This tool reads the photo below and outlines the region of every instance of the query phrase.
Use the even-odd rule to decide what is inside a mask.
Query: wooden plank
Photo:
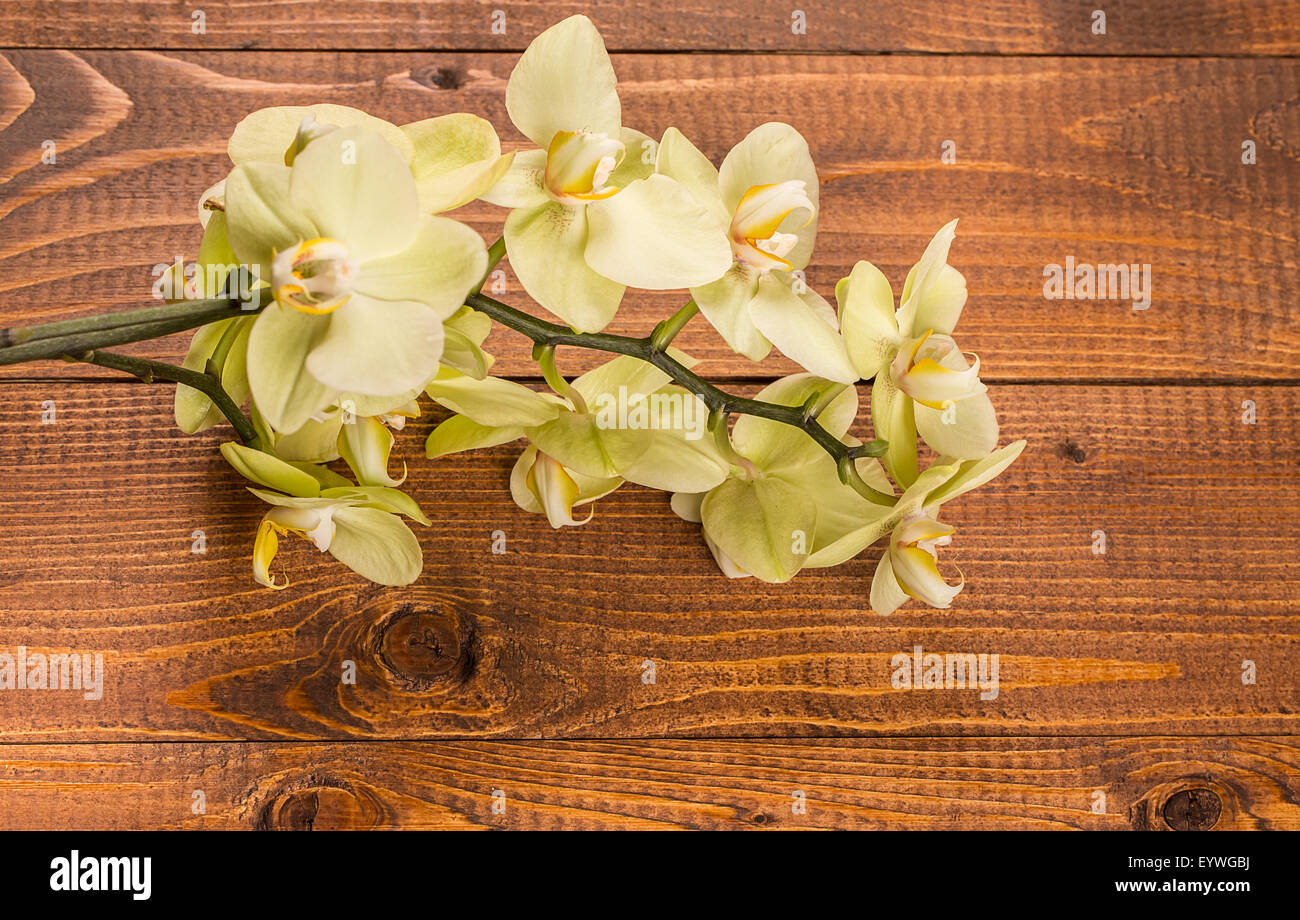
[[[1154,738],[883,739],[868,741],[707,741],[477,742],[0,745],[0,829],[710,829],[942,829],[1039,830],[1300,829],[1300,750],[1294,737]],[[1181,805],[1192,794],[1209,806],[1189,819]]]
[[[717,572],[694,527],[671,516],[663,494],[629,486],[599,503],[593,524],[559,533],[515,508],[504,489],[517,446],[428,462],[420,451],[428,419],[400,439],[396,455],[410,464],[409,488],[437,524],[421,532],[426,572],[411,589],[372,587],[296,539],[283,545],[293,585],[278,594],[254,586],[247,568],[260,507],[212,449],[225,433],[183,438],[172,430],[169,390],[138,384],[5,384],[0,421],[0,648],[102,653],[107,675],[101,700],[71,691],[0,692],[0,735],[13,742],[336,738],[936,735],[1213,734],[1294,732],[1300,710],[1300,564],[1288,550],[1300,537],[1300,389],[1289,387],[1111,387],[1007,385],[995,388],[1005,439],[1026,436],[1031,447],[1003,478],[944,509],[958,536],[942,557],[948,573],[960,567],[969,585],[949,612],[909,605],[887,619],[868,613],[867,585],[880,549],[836,569],[806,572],[781,587],[726,579]],[[1000,694],[986,701],[974,690],[893,690],[893,656],[924,651],[1000,655]],[[1259,422],[1242,424],[1241,403],[1255,400]],[[56,424],[41,425],[42,402],[55,401]],[[206,554],[191,553],[194,530],[205,531]],[[498,529],[508,537],[504,556],[489,550]],[[356,684],[341,683],[345,660],[356,663]],[[1097,530],[1106,531],[1106,554],[1093,553]],[[1256,684],[1243,684],[1245,662],[1254,662]]]
[[[1105,4],[1105,34],[1095,34],[1092,12],[1099,4],[1074,0],[993,0],[970,8],[934,0],[911,0],[883,4],[800,2],[805,28],[796,31],[795,4],[765,0],[675,3],[670,9],[644,0],[533,0],[525,4],[486,4],[462,0],[304,0],[295,3],[206,1],[200,23],[193,4],[171,0],[7,0],[0,8],[0,46],[224,49],[412,49],[521,50],[536,33],[564,17],[582,11],[595,20],[612,50],[742,51],[967,52],[1007,54],[1294,54],[1300,47],[1300,7],[1292,0],[1201,0],[1193,5],[1170,0],[1112,0]]]
[[[1300,231],[1293,191],[1300,182],[1300,159],[1291,140],[1300,132],[1300,70],[1293,60],[1063,59],[1059,58],[631,55],[617,58],[627,121],[655,136],[676,123],[717,160],[753,126],[779,113],[808,136],[823,179],[820,247],[808,280],[826,295],[860,257],[877,262],[898,286],[934,231],[954,215],[963,218],[952,259],[966,275],[972,295],[960,327],[962,346],[980,354],[989,380],[1297,380],[1296,242]],[[489,117],[517,147],[502,98],[513,54],[316,54],[308,67],[294,54],[19,51],[0,56],[0,219],[0,315],[7,326],[147,303],[153,267],[197,248],[194,201],[225,169],[224,140],[240,116],[260,106],[328,100],[360,106],[399,122],[462,109]],[[1078,262],[1150,264],[1154,298],[1146,311],[1121,300],[1048,300],[1043,297],[1044,266]],[[756,375],[789,371],[783,360],[759,366],[731,354],[707,325],[697,321],[679,340],[709,374]],[[685,298],[680,293],[631,295],[611,330],[643,334]],[[502,374],[535,373],[522,338],[503,333],[492,339]],[[499,233],[502,211],[479,204],[463,211],[465,219],[491,240]],[[172,359],[183,353],[186,338],[135,347],[134,352]],[[9,376],[68,374],[64,365],[5,368]],[[957,164],[940,163],[940,146],[946,138],[956,142]],[[1258,165],[1240,162],[1245,138],[1258,144]],[[41,165],[44,140],[56,144],[56,164]],[[511,279],[505,300],[527,303]]]

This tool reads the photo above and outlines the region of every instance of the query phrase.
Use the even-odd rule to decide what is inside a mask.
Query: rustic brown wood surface
[[[961,568],[970,585],[949,612],[910,604],[887,619],[868,613],[867,588],[879,547],[846,566],[802,573],[784,586],[729,581],[714,568],[695,527],[672,516],[662,493],[630,486],[599,502],[591,525],[561,533],[513,506],[505,485],[518,445],[426,462],[421,449],[430,419],[403,432],[393,463],[409,462],[409,486],[436,524],[421,530],[426,572],[411,589],[377,589],[295,539],[283,551],[293,585],[272,595],[250,581],[251,540],[264,509],[213,449],[228,431],[181,439],[171,430],[169,391],[140,383],[9,383],[0,412],[0,513],[7,524],[0,548],[0,647],[102,650],[109,679],[97,702],[75,692],[0,695],[0,721],[10,741],[192,739],[530,737],[1275,733],[1294,731],[1300,706],[1297,559],[1282,549],[1300,542],[1298,391],[1291,387],[1103,387],[1008,385],[994,389],[1006,438],[1030,437],[1031,448],[1002,478],[944,509],[959,533],[945,559]],[[1002,692],[990,701],[973,689],[921,693],[893,690],[891,658],[918,645],[931,652],[999,653]],[[1242,425],[1240,403],[1256,400],[1259,423]],[[356,686],[339,685],[346,661],[356,662]],[[57,424],[41,424],[45,400],[54,399]],[[1240,680],[1246,660],[1256,663],[1258,683]],[[191,552],[195,530],[204,531],[204,555]],[[1106,554],[1093,553],[1097,530],[1106,533]],[[506,553],[490,551],[497,531],[505,533]]]
[[[808,282],[826,296],[859,258],[878,263],[897,287],[936,229],[955,216],[962,220],[953,254],[973,293],[960,325],[963,346],[980,354],[989,379],[1300,380],[1300,335],[1292,311],[1300,221],[1294,194],[1300,183],[1300,68],[1291,60],[1093,60],[1069,58],[633,55],[616,58],[627,121],[655,137],[675,123],[718,159],[753,127],[779,113],[807,135],[823,180],[821,231]],[[523,142],[508,120],[502,98],[514,55],[324,53],[304,73],[299,56],[278,54],[24,51],[0,55],[0,179],[0,296],[0,313],[8,325],[132,307],[149,300],[154,268],[197,248],[196,197],[226,172],[225,138],[244,113],[261,106],[326,100],[359,106],[399,123],[462,109],[488,116],[514,147]],[[1122,300],[1046,300],[1043,268],[1073,256],[1078,262],[1150,264],[1152,304],[1143,311]],[[760,367],[734,354],[701,322],[679,339],[709,374],[771,374],[795,369],[783,360]],[[641,335],[683,300],[677,293],[631,296],[611,330]],[[500,332],[492,342],[504,374],[535,373],[524,340]],[[490,240],[499,236],[504,210],[480,204],[464,210],[466,219]],[[187,336],[123,350],[172,360],[184,354]],[[68,368],[51,365],[0,368],[9,375],[66,374]],[[1242,141],[1256,142],[1258,164],[1242,164]],[[956,164],[939,160],[944,140],[956,143]],[[41,163],[44,141],[55,143],[56,163]],[[505,300],[524,301],[510,276]],[[452,73],[454,89],[438,88],[439,73]]]
[[[1002,478],[944,509],[959,531],[949,554],[969,583],[949,612],[908,605],[887,619],[868,612],[867,586],[880,550],[778,587],[723,578],[692,526],[673,517],[662,494],[631,486],[600,502],[592,525],[560,533],[514,507],[504,486],[517,446],[426,462],[420,447],[437,411],[401,435],[395,456],[435,527],[420,530],[426,572],[411,589],[376,589],[298,541],[283,544],[293,586],[274,595],[253,585],[248,564],[260,506],[214,451],[228,429],[185,438],[171,424],[171,390],[53,363],[0,370],[0,651],[102,653],[103,696],[67,691],[0,692],[0,827],[929,828],[1300,828],[1300,560],[1300,330],[1296,305],[1300,170],[1300,4],[1293,2],[1107,3],[1107,34],[1091,34],[1091,2],[807,4],[807,35],[792,33],[789,4],[537,3],[508,10],[506,34],[491,31],[491,7],[467,2],[203,3],[206,32],[193,31],[192,4],[8,0],[0,13],[0,326],[38,322],[147,304],[152,267],[196,248],[195,197],[224,173],[224,139],[243,113],[265,105],[334,101],[402,122],[463,109],[488,117],[516,149],[502,94],[517,52],[537,30],[571,12],[588,11],[617,51],[616,59],[627,122],[654,136],[677,124],[716,160],[762,120],[787,119],[808,136],[822,178],[822,230],[809,281],[824,294],[861,257],[877,262],[897,285],[938,225],[962,217],[952,259],[969,280],[962,344],[981,355],[1007,439],[1027,437],[1030,449]],[[1151,264],[1152,302],[1045,300],[1043,269],[1066,260]],[[923,650],[999,654],[1000,690],[894,690],[892,656]],[[794,367],[736,358],[698,321],[678,341],[738,393]],[[681,296],[631,296],[612,330],[643,335]],[[489,341],[501,374],[534,375],[523,339],[502,331]],[[457,215],[495,239],[502,212],[479,204]],[[187,342],[179,336],[122,350],[175,361]],[[507,270],[506,301],[526,303]],[[505,532],[507,552],[491,553],[493,531]]]
[[[297,0],[291,3],[228,0],[6,0],[0,6],[0,47],[293,49],[390,49],[437,48],[522,51],[533,35],[570,14],[585,13],[597,21],[610,49],[682,51],[693,50],[799,50],[865,52],[1131,54],[1295,54],[1300,48],[1300,28],[1294,0],[1107,0],[986,0],[971,6],[936,0],[903,0],[889,3],[753,0],[688,0],[670,5],[649,0],[530,0],[526,3],[483,3],[472,0]],[[1093,33],[1093,11],[1102,6],[1107,15],[1105,35]],[[796,31],[795,9],[803,12],[804,29]]]
[[[584,742],[490,741],[350,743],[18,744],[0,746],[0,802],[23,801],[22,809],[6,813],[8,827],[211,829],[671,829],[1171,829],[1300,829],[1295,801],[1300,792],[1300,751],[1293,736],[1202,738],[1148,736],[1135,738],[1036,738],[726,741],[635,739]],[[1213,789],[1220,807],[1187,815],[1184,804],[1193,790]]]

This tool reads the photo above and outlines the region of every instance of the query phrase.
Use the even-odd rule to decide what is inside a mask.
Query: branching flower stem
[[[219,377],[209,374],[146,359],[100,350],[92,350],[75,357],[74,360],[120,371],[131,374],[149,384],[157,380],[166,380],[191,387],[204,393],[227,419],[245,445],[255,445],[258,439],[254,427],[222,386]]]
[[[561,390],[569,386],[554,367],[554,349],[565,346],[631,356],[651,364],[706,403],[714,429],[735,414],[751,415],[800,428],[836,461],[839,478],[866,499],[881,506],[894,506],[897,497],[870,487],[856,470],[856,459],[884,455],[888,443],[876,440],[853,446],[842,443],[819,423],[816,416],[842,388],[832,388],[804,406],[784,406],[727,393],[697,375],[670,354],[667,347],[699,310],[693,300],[655,327],[650,335],[640,338],[604,333],[582,333],[536,317],[480,293],[482,284],[466,298],[466,305],[530,339],[550,385]],[[254,315],[270,301],[264,290],[254,305],[227,298],[191,301],[30,326],[0,329],[0,366],[38,360],[61,359],[91,363],[132,374],[146,381],[165,379],[202,391],[220,409],[246,445],[256,442],[254,427],[222,387],[219,377],[155,361],[103,351],[106,347],[161,337],[233,317]],[[505,253],[503,239],[491,246],[485,281]]]
[[[803,406],[784,406],[730,394],[696,375],[667,351],[667,344],[675,333],[693,314],[696,305],[689,303],[672,318],[659,325],[651,335],[641,338],[603,333],[578,333],[565,326],[543,320],[480,293],[475,293],[466,298],[466,305],[487,315],[502,325],[526,336],[541,350],[567,346],[635,357],[660,369],[675,382],[701,399],[713,415],[746,414],[791,425],[804,431],[836,461],[840,479],[871,502],[884,506],[894,506],[897,498],[868,486],[857,471],[853,461],[861,457],[882,455],[887,448],[886,442],[875,441],[854,447],[844,444],[821,425],[814,415]]]

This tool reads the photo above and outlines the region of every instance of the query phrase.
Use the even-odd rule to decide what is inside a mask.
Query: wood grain
[[[169,389],[138,384],[6,384],[0,413],[0,647],[102,652],[108,677],[102,700],[88,701],[75,691],[0,693],[0,733],[8,742],[347,738],[933,735],[1222,734],[1294,732],[1300,707],[1300,564],[1289,550],[1300,538],[1300,388],[996,386],[1004,439],[1027,436],[1031,447],[1004,477],[944,508],[958,535],[942,558],[949,574],[960,568],[969,585],[948,612],[909,605],[887,619],[868,612],[867,587],[880,549],[836,569],[805,572],[783,586],[728,580],[717,572],[695,528],[672,516],[663,494],[629,486],[599,503],[593,524],[560,532],[515,508],[504,488],[517,446],[428,462],[420,454],[428,419],[401,438],[396,456],[410,463],[409,489],[437,524],[421,532],[426,570],[411,589],[372,587],[297,539],[283,546],[293,585],[278,594],[256,587],[249,574],[250,545],[262,509],[213,450],[223,432],[185,439],[171,429]],[[892,658],[919,645],[926,651],[999,654],[1001,692],[983,701],[975,690],[902,691],[891,688]],[[41,425],[41,403],[54,399],[58,423]],[[1256,401],[1258,423],[1241,424],[1241,403]],[[504,556],[489,551],[497,529],[508,538]],[[190,552],[195,529],[206,535],[206,555]],[[341,682],[345,661],[356,662],[356,684]],[[1241,682],[1246,661],[1255,662],[1257,684]],[[1093,554],[1096,530],[1106,532],[1106,554]]]
[[[171,423],[171,392],[53,363],[0,369],[0,649],[102,653],[107,673],[101,700],[72,691],[0,691],[0,829],[655,828],[1300,829],[1300,561],[1300,326],[1296,321],[1300,108],[1300,3],[1295,0],[995,0],[975,6],[917,0],[889,3],[541,1],[506,6],[506,34],[491,31],[493,5],[460,0],[181,3],[173,0],[5,0],[0,18],[0,327],[147,304],[152,266],[196,249],[195,197],[225,172],[224,141],[238,118],[259,106],[329,101],[360,106],[399,123],[459,110],[491,118],[512,150],[523,144],[504,113],[504,85],[519,51],[541,28],[577,11],[595,18],[615,56],[627,123],[655,136],[676,124],[717,161],[757,123],[781,117],[808,136],[823,181],[820,247],[808,280],[824,294],[861,257],[877,262],[897,286],[938,225],[962,217],[953,258],[971,286],[960,341],[981,355],[1007,439],[1029,437],[1030,449],[1004,477],[944,510],[959,532],[942,559],[969,583],[949,612],[908,606],[886,619],[868,612],[867,584],[880,550],[779,587],[722,578],[692,527],[670,515],[663,494],[629,486],[601,502],[591,526],[558,533],[512,504],[504,486],[517,446],[428,462],[419,449],[431,417],[398,440],[412,491],[437,523],[421,533],[426,572],[412,589],[376,589],[296,540],[283,546],[294,584],[279,594],[256,588],[249,575],[250,542],[262,509],[213,450],[226,432],[184,438]],[[1152,265],[1153,305],[1043,299],[1043,267],[1066,260]],[[913,650],[998,654],[999,696],[981,701],[977,690],[893,690],[891,658]],[[678,341],[740,393],[794,365],[744,362],[697,320]],[[683,296],[631,294],[611,331],[643,334]],[[489,342],[506,376],[535,374],[524,342],[502,331]],[[456,215],[493,240],[503,213],[479,204]],[[175,361],[187,336],[126,349]],[[790,31],[792,6],[807,12],[807,35]],[[527,305],[507,267],[505,300]],[[1108,13],[1105,36],[1089,29],[1097,5]],[[1242,164],[1244,140],[1258,145],[1258,165]],[[493,531],[506,532],[507,554],[490,553]],[[939,161],[943,141],[956,143],[957,163]],[[562,354],[570,372],[597,359]]]
[[[898,286],[934,231],[953,216],[963,218],[951,257],[968,279],[971,297],[959,329],[963,347],[979,353],[992,380],[1296,381],[1300,344],[1293,292],[1297,289],[1300,69],[1291,60],[677,55],[618,56],[626,120],[654,136],[676,123],[717,161],[753,127],[780,112],[808,136],[823,180],[821,234],[809,282],[826,295],[860,257],[875,261]],[[147,304],[153,267],[196,249],[195,198],[225,172],[224,141],[241,115],[260,106],[328,100],[360,106],[399,122],[462,109],[489,117],[513,146],[522,142],[507,120],[502,98],[513,54],[317,54],[308,69],[292,54],[17,51],[0,61],[0,184],[0,314],[9,325]],[[1078,262],[1151,264],[1153,300],[1147,311],[1120,300],[1050,301],[1043,297],[1044,265]],[[732,354],[706,324],[696,322],[680,339],[709,375],[770,375],[794,368],[782,359],[759,366]],[[630,295],[611,330],[642,335],[685,299],[677,293]],[[523,339],[501,331],[491,341],[502,374],[535,373]],[[461,212],[488,240],[498,236],[503,211],[481,204]],[[184,353],[185,336],[133,348],[136,353],[172,359]],[[67,374],[60,364],[5,369],[10,376]],[[1241,164],[1243,138],[1258,143],[1258,165]],[[944,139],[957,144],[957,164],[939,162]],[[56,144],[56,164],[40,163],[43,140]],[[509,276],[505,300],[529,303]]]
[[[487,4],[463,0],[303,0],[294,3],[156,0],[8,0],[0,6],[0,46],[225,49],[412,49],[522,50],[535,34],[568,15],[581,12],[593,17],[611,50],[953,52],[1032,54],[1295,54],[1300,47],[1300,7],[1292,0],[1109,0],[1105,35],[1093,33],[1093,0],[988,0],[972,7],[930,0],[866,4],[802,0],[798,4],[768,0],[683,1],[667,6],[642,0],[532,0],[525,4]],[[792,28],[794,9],[806,13],[806,29],[799,35]],[[495,10],[505,12],[504,33],[493,27]],[[198,8],[206,14],[200,28],[193,14]]]
[[[0,748],[0,829],[193,829],[354,830],[377,829],[810,829],[1165,830],[1188,827],[1176,808],[1181,796],[1193,792],[1219,805],[1218,819],[1199,822],[1197,830],[1300,829],[1300,750],[1294,737],[1156,738],[832,740],[515,742],[6,745]]]

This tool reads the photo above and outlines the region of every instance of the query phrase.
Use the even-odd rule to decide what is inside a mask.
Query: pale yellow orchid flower
[[[588,18],[579,14],[554,25],[532,41],[511,74],[506,93],[507,110],[515,126],[538,147],[518,154],[508,172],[483,198],[513,210],[506,220],[504,237],[511,268],[531,297],[580,332],[602,330],[614,316],[627,286],[663,290],[702,284],[721,276],[731,261],[724,222],[701,206],[679,182],[654,172],[654,141],[624,126],[614,71],[602,39]]]
[[[774,345],[810,372],[844,384],[859,379],[839,332],[838,321],[829,303],[809,287],[802,273],[810,258],[818,227],[818,178],[805,140],[792,126],[774,122],[757,127],[728,153],[719,170],[675,128],[667,130],[658,150],[656,170],[675,179],[724,223],[733,260],[727,271],[704,285],[691,287],[691,294],[703,314],[734,350],[756,361],[763,360]]]
[[[863,260],[836,287],[842,332],[857,373],[864,379],[873,377],[872,418],[876,435],[890,443],[883,461],[890,474],[906,489],[918,476],[916,437],[918,431],[929,446],[942,456],[968,460],[985,456],[996,446],[999,430],[995,411],[979,376],[979,358],[969,363],[951,336],[967,297],[965,278],[946,261],[957,228],[955,219],[937,232],[920,260],[908,273],[896,312],[891,288],[881,270]]]

